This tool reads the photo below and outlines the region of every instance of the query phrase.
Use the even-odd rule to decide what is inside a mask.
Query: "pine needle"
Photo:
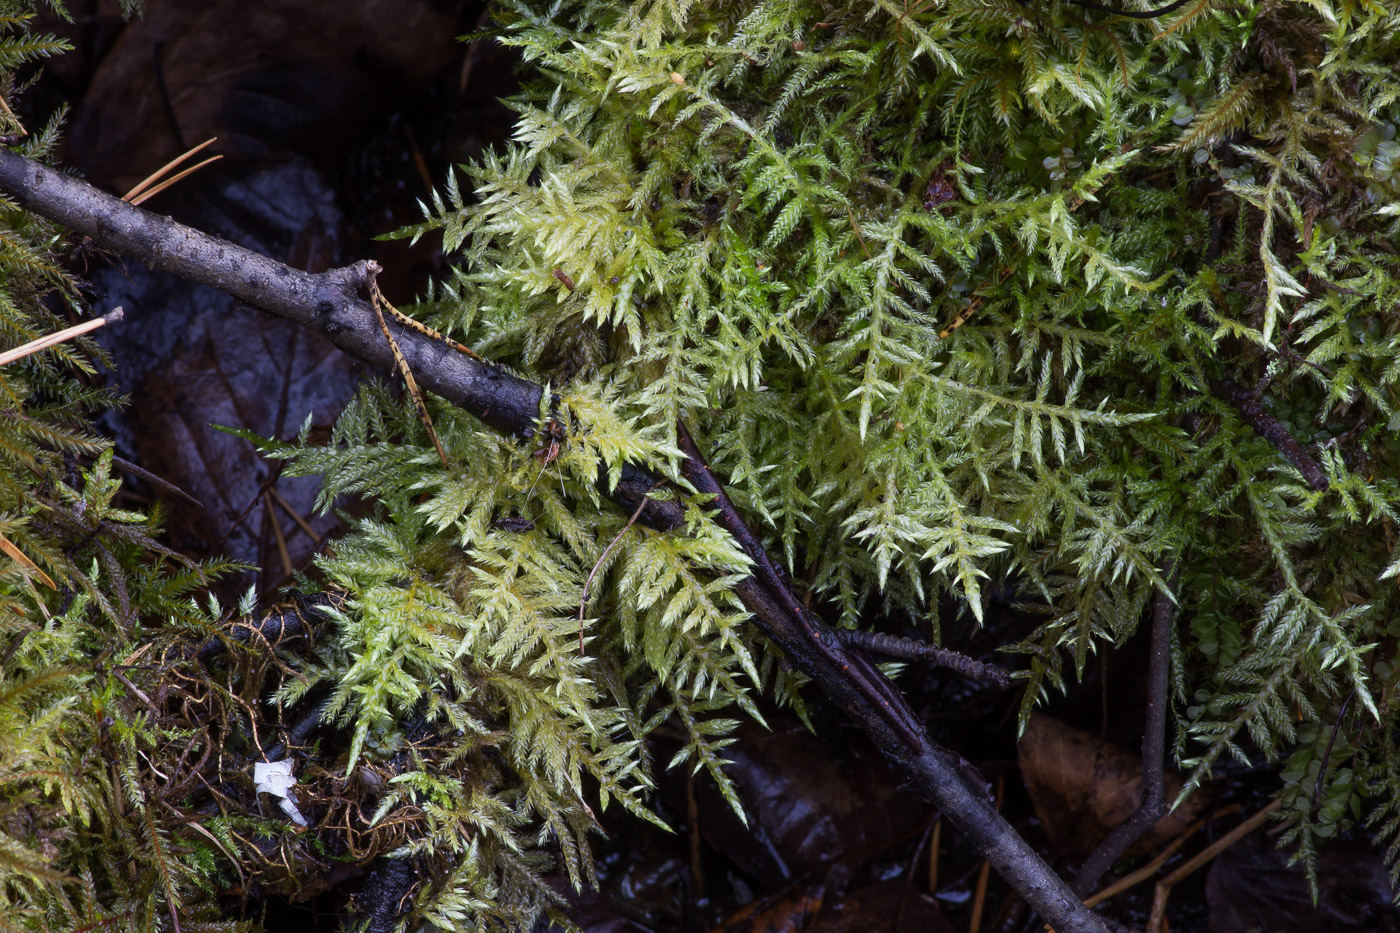
[[[150,187],[157,184],[166,174],[196,154],[217,141],[217,137],[213,137],[187,151],[164,165],[148,176],[132,188],[123,196],[122,200],[137,204],[141,203],[137,198]],[[215,156],[169,180],[169,183],[173,183],[196,169],[222,156]],[[161,191],[169,184],[161,186]]]
[[[30,571],[38,577],[40,581],[55,591],[57,588],[52,579],[41,569],[20,549],[2,534],[0,534],[0,549],[22,567]]]
[[[16,348],[0,353],[0,365],[11,363],[45,349],[91,332],[108,324],[122,320],[125,314],[121,307],[117,307],[106,315],[34,340]]]
[[[133,198],[130,203],[140,205],[207,165],[223,158],[222,154],[208,158],[164,181],[147,191]]]

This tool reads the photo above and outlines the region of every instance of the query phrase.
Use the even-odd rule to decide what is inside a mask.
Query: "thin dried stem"
[[[579,632],[579,651],[581,656],[585,653],[584,632],[584,619],[589,594],[593,581],[607,558],[618,545],[628,530],[636,523],[647,503],[649,494],[662,482],[657,480],[642,496],[641,501],[628,520],[606,547],[590,571],[584,585],[578,614]]]
[[[412,372],[397,342],[389,329],[384,316],[384,309],[388,308],[392,313],[397,313],[384,297],[377,284],[375,276],[381,269],[377,263],[369,262],[367,266],[368,275],[368,287],[379,326],[388,344],[414,403],[444,467],[450,465],[429,413],[424,399]]]
[[[217,141],[217,137],[213,137],[192,148],[164,165],[148,176],[132,188],[123,196],[122,200],[132,203],[141,203],[134,200],[151,186],[159,182],[168,172]]]
[[[305,534],[316,544],[320,544],[322,540],[321,536],[317,533],[301,514],[300,514],[280,495],[275,486],[269,486],[267,491],[272,500],[285,511]]]
[[[1085,899],[1086,907],[1092,907],[1138,885],[1152,876],[1198,831],[1205,825],[1206,818],[1202,817],[1195,821],[1146,865]],[[1211,819],[1219,819],[1237,812],[1242,808],[1236,804],[1231,804],[1217,810],[1211,814]]]
[[[277,519],[277,515],[271,498],[264,496],[264,503],[266,508],[267,518],[273,532],[279,555],[282,564],[284,575],[292,575],[294,568],[290,555],[285,536]]]
[[[50,589],[57,589],[52,579],[29,558],[21,549],[2,534],[0,534],[0,551],[8,556],[20,566],[36,576],[38,580],[46,585]]]
[[[206,159],[161,182],[151,189],[132,198],[130,203],[140,205],[192,174],[204,167],[224,157],[220,154]]]
[[[1164,928],[1165,907],[1171,888],[1198,869],[1208,863],[1263,824],[1280,807],[1281,802],[1276,799],[1254,815],[1178,868],[1157,884],[1151,913],[1147,927],[1148,933],[1162,933]]]
[[[94,331],[108,324],[122,320],[124,313],[122,307],[117,307],[106,315],[65,329],[27,343],[0,354],[0,365],[6,365],[45,349]]]

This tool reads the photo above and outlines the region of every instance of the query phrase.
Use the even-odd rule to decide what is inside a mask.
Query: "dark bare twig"
[[[998,666],[981,662],[955,651],[910,638],[881,633],[870,633],[856,630],[838,629],[835,633],[844,645],[870,653],[911,660],[925,660],[954,671],[969,679],[986,681],[1007,687],[1011,682],[1010,674]]]
[[[930,813],[923,830],[905,869],[905,875],[899,909],[895,917],[893,928],[897,932],[903,929],[903,921],[911,894],[914,888],[915,870],[925,847],[929,846],[942,814],[935,809]],[[929,851],[930,865],[930,878],[936,877],[936,863],[938,855],[936,846]],[[937,886],[930,883],[929,892],[930,896],[934,895]]]
[[[114,456],[112,461],[113,465],[122,471],[145,481],[158,488],[163,489],[183,499],[201,509],[205,508],[202,502],[175,484],[131,462],[119,457]]]
[[[1275,349],[1278,354],[1298,364],[1308,366],[1329,379],[1336,380],[1336,374],[1328,368],[1305,358],[1286,346],[1281,345]]]
[[[732,588],[767,637],[871,738],[888,760],[908,776],[918,793],[941,808],[1010,885],[1061,933],[1102,933],[1106,926],[998,813],[969,765],[954,753],[933,744],[918,717],[870,659],[845,649],[826,624],[795,597],[687,436],[690,448],[681,469],[699,492],[713,494],[720,523],[754,560],[755,574],[736,582]],[[186,278],[221,289],[240,300],[322,334],[346,352],[372,365],[387,368],[395,364],[370,305],[359,297],[369,280],[366,262],[317,274],[296,270],[261,255],[152,214],[9,151],[0,151],[0,188],[20,206],[92,238],[101,245]],[[475,360],[423,334],[404,328],[397,338],[403,356],[422,386],[508,436],[526,441],[534,436],[544,388],[495,366]],[[646,498],[659,478],[638,468],[625,468],[616,486],[606,487],[606,471],[600,471],[600,488],[627,512],[641,505],[640,523],[662,531],[680,527],[685,513],[680,503]]]
[[[1176,0],[1164,6],[1149,11],[1132,11],[1100,4],[1086,0],[1071,0],[1069,1],[1082,8],[1128,18],[1141,19],[1153,19],[1169,14],[1185,6],[1190,0]]]
[[[705,880],[703,869],[701,845],[702,841],[698,803],[695,791],[696,775],[695,769],[687,771],[686,788],[687,814],[688,824],[687,828],[690,868],[690,900],[692,904],[705,898]]]
[[[351,933],[392,933],[399,928],[399,920],[406,911],[410,895],[415,887],[417,870],[414,863],[407,859],[393,859],[381,856],[377,861],[362,891],[355,899],[359,913],[346,918],[341,930]]]
[[[1284,456],[1302,475],[1311,489],[1321,492],[1329,489],[1329,482],[1323,469],[1314,457],[1308,453],[1286,427],[1269,413],[1256,395],[1231,379],[1210,380],[1210,391],[1217,397],[1233,406],[1257,434],[1277,448]]]
[[[1319,772],[1313,795],[1314,810],[1319,809],[1321,805],[1321,797],[1324,781],[1329,769],[1331,755],[1341,726],[1355,692],[1354,690],[1348,693],[1340,709],[1332,730],[1320,765]]]
[[[315,621],[325,610],[339,605],[339,597],[333,594],[315,594],[298,598],[287,604],[275,607],[256,619],[236,619],[227,625],[227,635],[222,638],[212,638],[201,646],[196,655],[199,660],[207,663],[225,652],[230,641],[245,645],[258,644],[269,650],[297,644],[309,637]]]
[[[755,571],[753,579],[777,605],[779,612],[786,617],[784,627],[791,630],[796,623],[795,634],[824,660],[840,666],[841,678],[868,702],[887,711],[887,723],[899,738],[916,750],[927,741],[923,727],[895,689],[868,660],[857,656],[839,657],[837,636],[794,595],[757,537],[740,516],[684,425],[678,424],[678,444],[686,456],[681,468],[683,476],[700,493],[713,496],[711,506],[716,509],[716,522],[732,535],[754,562]],[[857,659],[864,663],[851,663]]]
[[[609,543],[591,569],[583,586],[578,614],[579,634],[579,653],[581,657],[585,653],[584,630],[584,622],[589,593],[594,579],[607,558],[620,542],[625,534],[635,524],[647,502],[647,497],[652,490],[650,488],[643,496],[641,501],[625,524]],[[658,480],[653,486],[660,485],[662,481]]]
[[[13,635],[4,652],[3,656],[0,656],[0,676],[4,673],[7,666],[22,644],[31,629],[22,629]]]
[[[258,489],[241,512],[229,523],[220,539],[210,551],[219,552],[237,527],[242,526],[251,534],[251,530],[243,526],[243,522],[262,499],[268,489],[272,487],[280,478],[284,465],[278,462],[267,478],[263,480]]]
[[[1150,639],[1147,710],[1142,748],[1143,768],[1140,805],[1132,814],[1109,833],[1084,863],[1072,884],[1078,896],[1084,897],[1094,890],[1103,874],[1168,811],[1164,793],[1166,729],[1166,712],[1169,698],[1171,637],[1176,604],[1169,590],[1159,590],[1153,600]],[[1168,574],[1170,590],[1176,590],[1179,573],[1179,562]]]

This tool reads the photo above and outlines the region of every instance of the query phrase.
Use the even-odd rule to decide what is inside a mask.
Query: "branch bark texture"
[[[1083,864],[1073,883],[1076,893],[1083,897],[1092,892],[1105,872],[1136,842],[1170,810],[1164,795],[1166,724],[1170,685],[1171,639],[1176,606],[1174,594],[1178,589],[1179,573],[1174,570],[1169,573],[1169,589],[1159,590],[1153,599],[1151,612],[1150,655],[1147,679],[1148,697],[1142,746],[1143,772],[1140,805],[1132,814],[1110,832]]]
[[[683,427],[686,479],[701,492],[715,493],[720,521],[754,560],[755,572],[734,588],[756,623],[797,667],[867,733],[924,798],[941,808],[1017,893],[1060,933],[1104,933],[1106,926],[998,813],[986,791],[959,756],[934,744],[900,693],[865,656],[842,645],[830,628],[794,595],[756,537],[740,517]],[[101,245],[149,265],[219,289],[244,302],[322,334],[351,356],[389,370],[396,365],[370,303],[362,298],[369,278],[365,262],[319,274],[307,273],[130,205],[77,179],[0,150],[0,188],[21,207],[89,237]],[[500,367],[473,359],[410,329],[396,328],[395,337],[419,384],[506,435],[527,440],[536,433],[543,388]],[[616,487],[603,491],[629,514],[638,507],[660,478],[631,468]],[[652,500],[643,505],[638,521],[650,527],[669,531],[682,521],[680,505]]]
[[[1329,481],[1323,468],[1278,419],[1271,415],[1258,397],[1234,381],[1227,379],[1211,380],[1209,385],[1212,394],[1234,406],[1243,418],[1258,435],[1276,447],[1300,473],[1311,489],[1321,492],[1329,489]]]

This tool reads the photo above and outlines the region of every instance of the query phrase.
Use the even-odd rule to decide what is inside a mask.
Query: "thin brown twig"
[[[1000,686],[1008,686],[1012,681],[1010,674],[999,666],[978,661],[959,652],[910,638],[881,633],[872,633],[848,629],[837,629],[836,634],[843,644],[871,653],[911,660],[925,660],[950,669],[970,679],[992,682]]]
[[[1251,817],[1168,875],[1157,884],[1151,913],[1147,927],[1148,933],[1162,933],[1166,902],[1172,887],[1262,825],[1281,805],[1281,800],[1275,799]]]
[[[901,896],[899,909],[895,917],[894,926],[896,933],[902,929],[910,894],[914,887],[915,872],[921,856],[926,846],[928,846],[937,826],[940,825],[941,815],[935,807],[930,813],[905,870],[903,890]],[[931,850],[930,855],[931,861],[937,857]]]
[[[1328,379],[1336,380],[1336,374],[1328,368],[1305,358],[1289,347],[1281,345],[1275,350],[1278,354],[1296,363],[1310,367]]]
[[[112,464],[120,470],[143,480],[152,485],[165,490],[183,499],[201,509],[205,508],[202,502],[177,485],[150,471],[121,457],[113,456]]]
[[[1206,817],[1200,817],[1190,825],[1146,865],[1086,898],[1085,903],[1086,907],[1092,907],[1127,890],[1148,879],[1160,869],[1191,837],[1205,825]],[[1241,807],[1236,803],[1215,810],[1210,816],[1211,819],[1220,819],[1239,811]]]
[[[699,811],[696,793],[696,771],[690,768],[687,772],[686,792],[688,827],[688,844],[690,861],[691,887],[690,897],[693,903],[705,898],[705,883],[702,862],[702,841],[699,825]]]
[[[939,875],[939,864],[941,853],[941,839],[942,817],[940,816],[935,822],[930,843],[928,877],[928,892],[931,896],[937,893]]]
[[[276,504],[280,506],[307,536],[316,544],[320,544],[322,538],[310,525],[280,494],[274,485],[268,488],[267,492]]]
[[[227,527],[224,533],[211,550],[215,552],[220,551],[236,527],[243,526],[244,521],[257,506],[267,490],[279,480],[284,466],[282,463],[278,463],[268,477],[263,480],[255,494],[251,497],[244,509],[239,513]],[[244,526],[245,531],[252,535],[251,529]]]
[[[985,298],[980,292],[983,286],[979,286],[968,303],[939,334],[939,341],[945,340],[955,331],[966,323],[977,311]],[[1009,266],[1001,270],[996,284],[1001,284],[1013,271]]]
[[[590,589],[596,575],[607,558],[620,542],[628,530],[635,524],[649,500],[649,494],[663,481],[659,480],[644,492],[638,505],[628,520],[607,546],[588,574],[583,588],[578,615],[579,631],[579,652],[581,656],[585,654],[584,631],[584,618]]]
[[[424,156],[417,142],[416,135],[413,131],[411,124],[406,121],[403,125],[406,139],[409,145],[412,160],[428,195],[432,195],[434,191],[432,176]]]
[[[284,575],[291,575],[294,569],[289,552],[284,534],[277,519],[277,515],[270,497],[264,496],[264,503],[266,507],[267,519],[271,525],[280,559],[283,567]]]
[[[370,262],[366,265],[368,273],[368,287],[379,326],[389,346],[415,406],[444,467],[451,466],[433,423],[424,399],[412,372],[397,342],[388,327],[384,315],[383,307],[393,308],[382,294],[377,284],[376,275],[383,269],[376,263]]]
[[[158,713],[159,711],[156,705],[148,695],[138,687],[119,670],[114,669],[110,672],[134,694],[145,703],[147,707]],[[154,765],[152,767],[154,771]]]
[[[852,229],[855,234],[863,252],[868,260],[873,258],[864,238],[852,209],[848,206],[848,215]]]
[[[1261,437],[1273,445],[1300,473],[1311,489],[1320,492],[1329,489],[1329,481],[1320,464],[1300,443],[1277,418],[1270,414],[1257,396],[1230,379],[1210,380],[1209,387],[1212,394],[1233,406],[1249,426]]]
[[[459,93],[465,93],[484,42],[478,38],[468,43],[459,77]],[[479,33],[483,31],[489,22],[493,7],[485,5],[473,29],[473,33]]]
[[[1317,780],[1314,788],[1313,799],[1314,809],[1319,809],[1321,805],[1321,797],[1325,779],[1329,770],[1330,760],[1340,728],[1346,714],[1352,698],[1356,693],[1353,689],[1347,695],[1340,709],[1330,735],[1329,740],[1321,760]]]

